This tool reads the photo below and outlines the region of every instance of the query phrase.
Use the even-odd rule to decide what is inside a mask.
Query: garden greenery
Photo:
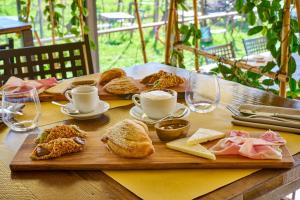
[[[256,34],[264,35],[267,39],[267,48],[271,53],[274,59],[274,60],[261,67],[262,72],[264,73],[272,71],[279,71],[281,50],[281,32],[282,30],[284,6],[283,1],[279,0],[236,0],[235,9],[241,14],[246,15],[248,23],[251,27],[248,32],[249,37]],[[243,70],[235,66],[229,66],[222,63],[218,63],[218,66],[211,71],[221,74],[224,79],[240,83],[252,87],[274,92],[273,93],[278,94],[279,82],[278,80],[274,80],[252,72]],[[289,86],[289,90],[287,94],[288,98],[296,98],[300,93],[300,81],[295,80],[292,75],[296,72],[296,62],[291,53],[296,53],[300,54],[300,45],[296,35],[299,31],[298,23],[296,19],[291,18],[290,21],[289,50],[290,54],[288,66]],[[200,30],[195,30],[195,26],[193,24],[187,25],[182,24],[179,30],[181,37],[180,43],[189,46],[194,45],[196,37],[200,39],[201,35]],[[183,64],[183,52],[173,49],[171,63],[174,66],[178,66],[182,68],[186,68]],[[177,3],[184,9],[185,0],[177,0]]]

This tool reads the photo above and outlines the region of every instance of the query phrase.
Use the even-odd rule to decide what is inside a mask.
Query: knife
[[[240,112],[244,114],[252,115],[256,115],[272,117],[284,118],[287,119],[300,120],[300,116],[295,115],[291,115],[278,113],[273,113],[257,111],[253,110],[245,109],[239,109]]]

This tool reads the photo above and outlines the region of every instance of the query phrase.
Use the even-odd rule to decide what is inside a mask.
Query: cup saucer
[[[92,119],[96,118],[100,116],[107,111],[110,107],[110,106],[107,102],[103,101],[100,100],[97,106],[94,110],[93,112],[85,113],[71,114],[67,112],[62,108],[61,107],[61,111],[62,113],[71,117],[78,120],[85,120]],[[69,103],[65,105],[67,106],[65,107],[72,107],[74,106],[70,103]]]
[[[131,116],[135,119],[143,122],[147,124],[152,124],[158,120],[160,119],[153,119],[146,116],[141,108],[137,106],[133,106],[130,110],[129,112]],[[187,106],[183,104],[179,103],[177,103],[176,106],[176,110],[180,109],[181,108],[186,108]],[[190,115],[190,111],[188,108],[188,110],[185,114],[185,115],[180,118],[181,119],[185,118]]]

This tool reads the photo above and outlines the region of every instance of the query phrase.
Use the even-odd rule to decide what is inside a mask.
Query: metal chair
[[[51,77],[55,77],[59,80],[85,75],[93,72],[93,67],[88,36],[86,34],[84,41],[82,41],[71,43],[53,45],[36,47],[28,47],[19,49],[15,49],[7,50],[0,51],[0,83],[7,81],[9,77],[14,76],[25,79],[42,79]]]
[[[247,56],[252,55],[258,54],[260,53],[267,52],[267,41],[265,37],[257,37],[259,38],[243,39],[243,42],[244,46]]]
[[[235,54],[232,41],[230,43],[223,45],[216,46],[204,47],[202,48],[203,50],[216,55],[219,56],[227,58],[235,58]],[[210,59],[206,58],[205,59],[207,64],[211,64],[216,62]]]
[[[11,38],[6,39],[8,40],[8,43],[6,44],[1,44],[0,47],[0,51],[3,50],[9,49],[13,49],[14,47],[14,40]]]

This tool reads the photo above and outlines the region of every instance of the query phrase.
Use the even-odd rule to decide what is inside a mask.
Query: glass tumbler
[[[185,99],[188,106],[192,111],[200,113],[207,113],[212,111],[216,108],[220,101],[220,90],[219,81],[217,76],[213,74],[197,72],[191,71],[189,75],[188,81],[186,85],[185,95]]]
[[[14,87],[5,87],[2,91],[2,119],[5,124],[10,128],[15,131],[20,132],[25,132],[33,129],[37,127],[38,123],[41,113],[41,107],[39,98],[37,90],[33,87],[26,86],[22,88]]]

